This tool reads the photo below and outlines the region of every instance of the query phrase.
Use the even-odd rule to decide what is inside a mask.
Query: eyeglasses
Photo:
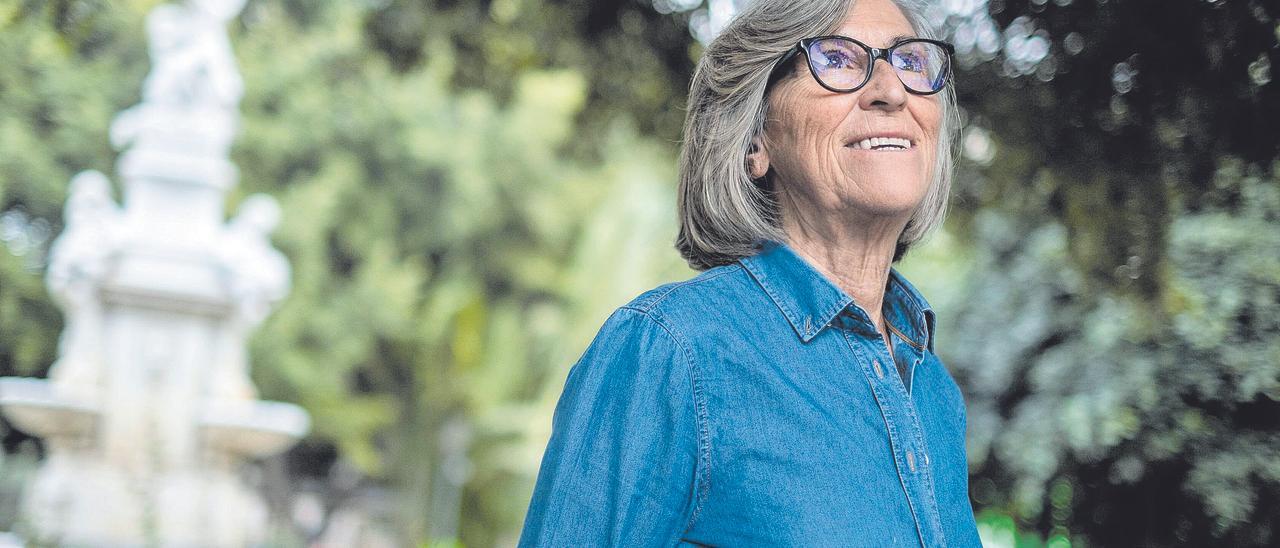
[[[789,61],[799,52],[805,54],[811,74],[820,85],[833,92],[844,93],[856,91],[869,82],[877,59],[886,59],[908,91],[918,95],[929,95],[941,91],[947,83],[951,67],[951,58],[955,50],[954,46],[944,41],[920,38],[910,38],[899,41],[887,48],[874,48],[852,38],[838,35],[830,35],[802,39],[777,62],[770,75],[767,86],[771,86],[786,74]]]

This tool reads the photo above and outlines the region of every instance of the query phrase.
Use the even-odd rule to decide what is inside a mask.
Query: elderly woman
[[[979,546],[967,484],[965,403],[955,382],[934,353],[935,315],[921,294],[890,265],[942,219],[947,199],[957,116],[950,76],[951,45],[933,39],[919,6],[904,0],[754,0],[709,44],[692,79],[680,169],[680,252],[701,275],[646,292],[613,313],[567,378],[520,541],[521,546],[849,546]]]

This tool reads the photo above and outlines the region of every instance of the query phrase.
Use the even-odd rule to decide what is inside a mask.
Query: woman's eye
[[[824,54],[828,66],[834,68],[845,68],[856,64],[854,59],[846,50],[832,50],[824,52]]]
[[[901,54],[897,56],[899,61],[897,64],[899,69],[911,71],[919,72],[924,70],[924,62],[922,58],[915,54]]]

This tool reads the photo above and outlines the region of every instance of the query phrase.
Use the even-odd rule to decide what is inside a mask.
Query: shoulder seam
[[[734,263],[733,265],[724,265],[731,268],[727,268],[715,274],[705,276],[700,275],[690,279],[673,283],[663,292],[655,296],[651,296],[640,302],[633,301],[622,308],[630,308],[646,314],[657,307],[664,299],[677,289],[688,286],[693,285],[712,280],[736,270],[742,270],[741,265]]]
[[[651,320],[665,331],[680,348],[686,359],[695,417],[695,426],[697,430],[697,453],[695,477],[695,506],[682,532],[681,536],[691,528],[699,516],[710,489],[711,463],[710,456],[710,437],[705,400],[695,361],[689,346],[682,336],[672,329],[658,316],[640,308],[628,305],[621,308],[634,311]],[[671,292],[668,290],[655,301],[654,305]],[[711,279],[722,275],[717,274],[705,279]],[[680,286],[690,281],[675,285]]]

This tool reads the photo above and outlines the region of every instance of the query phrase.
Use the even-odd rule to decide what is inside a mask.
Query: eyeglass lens
[[[872,63],[870,53],[858,44],[842,38],[826,38],[810,43],[807,56],[816,76],[829,87],[842,90],[851,90],[864,84],[868,79],[868,71]],[[947,51],[939,45],[927,42],[905,42],[893,49],[889,59],[902,83],[910,90],[921,93],[936,92],[944,86],[949,59]]]

